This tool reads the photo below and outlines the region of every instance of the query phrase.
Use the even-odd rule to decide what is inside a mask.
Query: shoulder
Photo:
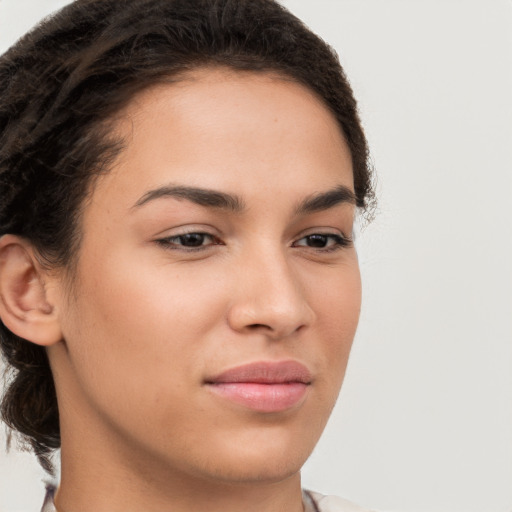
[[[323,495],[319,493],[310,491],[304,491],[304,500],[306,504],[305,512],[373,512],[367,509],[364,509],[345,499],[335,496],[331,496]]]

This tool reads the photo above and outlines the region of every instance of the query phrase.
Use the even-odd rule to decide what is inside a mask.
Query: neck
[[[96,443],[89,443],[88,436],[74,436],[71,443],[63,436],[61,454],[61,482],[55,498],[56,512],[139,512],[143,510],[149,512],[188,512],[192,511],[213,512],[303,512],[300,472],[295,473],[277,481],[266,481],[262,477],[252,481],[219,481],[178,470],[165,463],[158,463],[133,450],[127,458],[112,439],[100,446]]]
[[[281,482],[268,483],[220,484],[175,474],[165,482],[165,486],[133,471],[102,471],[102,467],[90,468],[87,472],[75,471],[67,471],[68,465],[64,459],[62,465],[62,481],[55,498],[56,512],[138,512],[142,510],[149,512],[188,512],[200,510],[204,512],[268,512],[303,512],[302,495],[299,473]]]

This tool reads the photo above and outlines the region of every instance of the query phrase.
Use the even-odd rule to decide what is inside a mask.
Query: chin
[[[299,474],[302,466],[306,459],[297,460],[296,454],[286,454],[285,456],[277,457],[269,457],[265,460],[252,460],[246,459],[237,463],[226,464],[221,467],[217,465],[206,470],[216,482],[223,481],[227,483],[238,485],[253,485],[258,484],[265,485],[281,482]]]
[[[217,456],[211,458],[207,463],[206,471],[216,479],[237,484],[270,484],[282,481],[297,475],[313,449],[315,443],[310,439],[283,439],[278,436],[263,436],[260,432],[260,436],[256,436],[249,442],[237,442],[223,443],[219,448]]]

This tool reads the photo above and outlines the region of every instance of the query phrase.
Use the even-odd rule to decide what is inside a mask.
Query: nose
[[[228,322],[231,328],[242,333],[260,332],[269,338],[276,340],[284,338],[312,324],[316,315],[307,300],[307,291],[298,278],[297,271],[291,268],[284,255],[278,255],[274,254],[261,255],[249,261],[245,260],[240,272],[236,274],[234,285],[235,292],[228,313]]]

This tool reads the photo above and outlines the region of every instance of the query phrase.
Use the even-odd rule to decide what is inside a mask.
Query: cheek
[[[358,324],[361,305],[361,281],[358,263],[354,255],[347,263],[335,271],[328,278],[321,280],[321,286],[316,285],[315,292],[315,308],[319,328],[323,330],[329,339],[338,340],[334,345],[339,345],[339,341],[343,339],[343,344],[351,342]]]
[[[342,382],[359,319],[361,304],[361,283],[359,269],[356,260],[351,265],[341,268],[339,272],[333,273],[330,280],[323,282],[327,285],[316,291],[315,308],[317,316],[317,335],[322,345],[321,350],[323,366],[325,370],[326,385],[332,388],[332,392],[336,397]]]
[[[73,312],[66,321],[67,327],[65,334],[69,347],[70,357],[78,372],[88,372],[82,378],[88,384],[94,371],[93,385],[111,387],[113,392],[116,385],[133,387],[133,393],[139,393],[153,383],[160,384],[180,375],[193,375],[199,368],[200,347],[205,335],[221,317],[224,300],[222,287],[215,286],[200,272],[188,272],[163,264],[156,266],[139,261],[127,260],[112,255],[98,263],[96,259],[90,266],[85,259],[80,270],[79,294],[73,307]]]

